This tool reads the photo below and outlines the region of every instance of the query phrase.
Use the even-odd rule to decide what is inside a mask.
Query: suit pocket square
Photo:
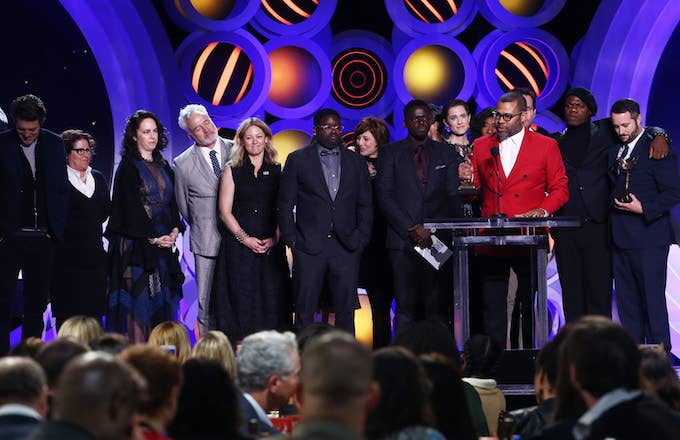
[[[445,164],[441,165],[436,165],[434,169],[437,170],[443,169],[447,167],[447,165]]]

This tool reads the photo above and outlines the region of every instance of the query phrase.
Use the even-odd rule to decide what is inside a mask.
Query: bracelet
[[[249,236],[243,229],[239,229],[234,235],[237,241],[242,244],[244,243],[245,239],[249,237]]]

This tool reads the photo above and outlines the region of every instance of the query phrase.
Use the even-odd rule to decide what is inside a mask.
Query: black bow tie
[[[339,151],[335,150],[321,150],[320,155],[321,156],[335,155],[339,155]]]

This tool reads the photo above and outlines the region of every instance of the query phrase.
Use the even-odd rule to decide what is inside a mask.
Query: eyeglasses
[[[89,148],[75,148],[70,151],[77,153],[76,154],[80,156],[86,155],[92,153],[92,150]]]
[[[323,130],[326,131],[335,131],[342,132],[344,128],[344,126],[340,125],[319,125],[318,127]]]
[[[515,113],[517,114],[505,113],[501,114],[496,111],[492,111],[492,115],[494,119],[498,119],[502,118],[504,121],[508,122],[514,118],[515,117],[525,112],[523,112]]]

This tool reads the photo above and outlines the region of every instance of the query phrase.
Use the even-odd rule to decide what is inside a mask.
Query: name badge
[[[443,164],[445,165],[439,165],[435,167],[435,171],[436,170],[442,169],[447,167],[447,165]]]

